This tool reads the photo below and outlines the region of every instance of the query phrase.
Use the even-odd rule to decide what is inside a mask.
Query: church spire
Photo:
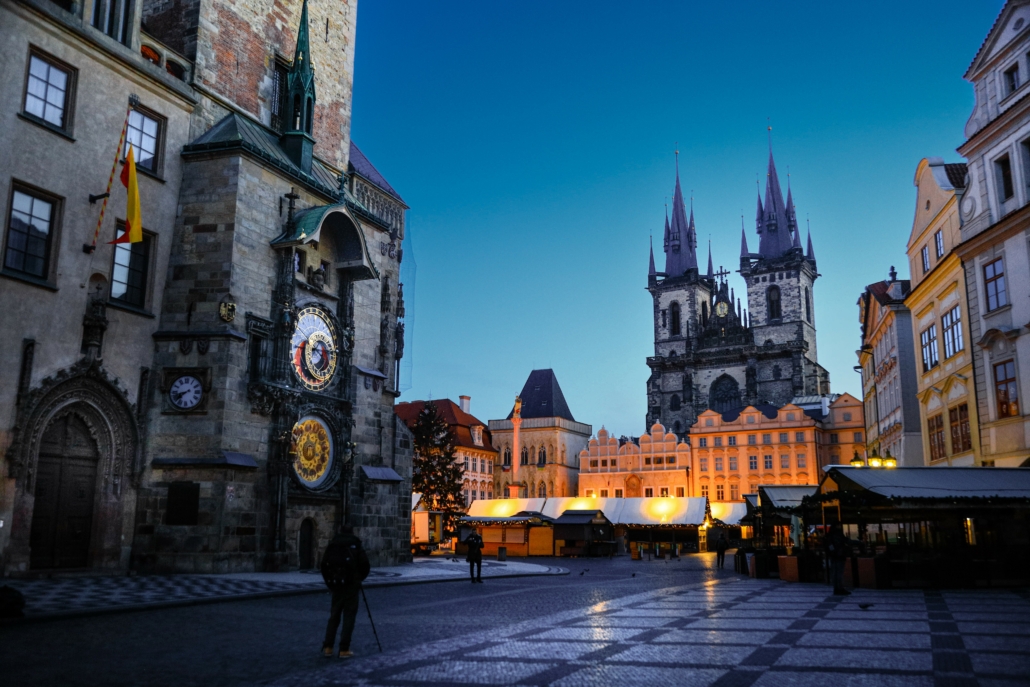
[[[815,258],[812,240],[810,228],[810,223],[808,227],[807,240],[807,249],[806,258],[810,261],[814,263],[815,262]]]
[[[742,223],[741,246],[741,250],[740,257],[744,258],[748,257],[750,252],[747,244],[746,233],[744,226],[743,215],[742,217]]]
[[[664,252],[668,253],[670,244],[670,227],[668,211],[667,199],[666,198],[665,215],[665,222],[664,237],[663,248]]]
[[[666,267],[665,271],[668,277],[681,277],[689,268],[697,268],[697,262],[690,231],[691,226],[687,220],[678,167],[678,153],[677,151],[676,166],[676,178],[670,232],[670,238],[669,245],[666,251]]]
[[[287,75],[286,114],[284,129],[281,139],[282,146],[287,155],[302,172],[310,174],[314,140],[312,136],[314,109],[316,98],[314,78],[314,68],[310,56],[307,0],[303,1],[294,58]]]
[[[765,198],[764,205],[764,231],[760,242],[759,253],[765,257],[778,257],[789,249],[789,236],[788,219],[770,141],[770,145]]]
[[[711,249],[711,243],[709,239],[708,250],[708,258],[707,275],[708,279],[714,279],[714,274],[713,263]]]
[[[650,249],[649,265],[649,269],[648,273],[649,279],[655,277],[656,277],[656,272],[654,256],[653,247],[653,240],[649,239]]]

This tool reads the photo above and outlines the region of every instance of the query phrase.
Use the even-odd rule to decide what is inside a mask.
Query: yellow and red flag
[[[127,207],[124,233],[111,243],[137,243],[143,240],[139,194],[138,190],[136,166],[134,159],[134,146],[130,145],[126,161],[120,176],[121,184],[127,188]]]

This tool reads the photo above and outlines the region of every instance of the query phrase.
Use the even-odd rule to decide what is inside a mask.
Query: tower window
[[[810,323],[812,323],[811,305],[810,294],[809,288],[806,286],[804,290],[805,304],[806,316],[806,320]]]
[[[678,411],[681,407],[681,403],[679,395],[674,394],[671,398],[670,403],[670,410],[674,411]]]
[[[768,288],[767,295],[768,320],[777,320],[781,318],[781,307],[780,290],[778,286],[773,285]]]
[[[313,114],[313,100],[309,97],[306,102],[306,117],[305,132],[309,134],[313,133],[312,132]]]
[[[292,126],[293,130],[300,130],[301,124],[301,98],[299,94],[294,96],[293,107],[293,124]]]
[[[270,123],[272,129],[279,133],[282,133],[287,113],[286,114],[287,69],[287,65],[277,57],[274,68],[271,99],[270,106],[271,114]]]
[[[680,307],[677,302],[673,302],[670,306],[671,328],[671,336],[681,336],[681,328]]]

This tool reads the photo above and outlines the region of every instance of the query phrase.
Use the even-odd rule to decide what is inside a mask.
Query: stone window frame
[[[923,245],[920,252],[921,260],[922,274],[926,274],[930,271],[931,267],[929,251],[928,245]]]
[[[1005,268],[1004,255],[997,257],[983,265],[981,270],[984,278],[984,286],[986,311],[990,313],[1009,305],[1007,282],[1005,274]],[[989,268],[994,268],[990,273]],[[996,267],[1000,264],[1000,268]]]
[[[767,322],[772,322],[782,320],[782,293],[778,285],[773,284],[766,289]],[[772,296],[775,291],[775,298]]]
[[[131,112],[137,112],[144,117],[153,121],[157,124],[157,133],[155,140],[154,162],[152,167],[142,166],[137,158],[136,163],[136,169],[140,173],[164,182],[165,146],[168,120],[165,116],[153,109],[138,103],[131,108]],[[130,146],[128,126],[125,140],[121,154],[121,163],[125,164],[129,144]]]
[[[672,301],[669,306],[670,318],[670,336],[682,336],[682,321],[680,304],[676,301]]]
[[[722,483],[716,483],[716,501],[725,501],[725,485]]]
[[[930,450],[930,460],[935,461],[942,460],[947,457],[944,436],[944,428],[943,413],[938,413],[927,418],[927,438]]]
[[[734,455],[730,455],[732,456],[728,456],[728,470],[732,472],[738,471],[738,457]]]
[[[77,85],[78,69],[30,43],[25,68],[24,82],[20,116],[23,118],[48,130],[73,140],[74,119]],[[61,125],[54,124],[41,117],[28,112],[27,107],[30,81],[33,77],[31,73],[32,62],[33,58],[44,62],[51,68],[58,69],[66,74],[66,84],[62,106],[63,121]]]
[[[936,322],[933,322],[920,332],[920,344],[922,356],[923,370],[924,374],[929,372],[938,366],[940,360],[937,345],[937,341]]]
[[[739,485],[735,483],[730,483],[730,500],[735,501],[740,500]]]
[[[758,455],[749,455],[748,460],[748,467],[749,471],[758,471]]]
[[[991,383],[994,388],[995,409],[998,419],[1010,417],[1020,416],[1019,407],[1018,378],[1015,357],[992,364],[991,369],[992,374]],[[999,378],[999,368],[1001,368],[1005,378]]]
[[[158,234],[143,228],[143,241],[133,244],[115,244],[112,253],[110,279],[108,287],[108,304],[120,309],[147,315],[151,315],[151,308],[154,295],[155,264],[158,247]],[[140,245],[145,246],[146,251],[143,274],[143,292],[141,301],[137,303],[114,296],[115,272],[118,256],[125,250],[132,252]],[[115,238],[119,238],[126,228],[123,220],[116,220]]]
[[[942,315],[942,330],[944,345],[944,360],[948,359],[964,350],[964,344],[962,330],[961,305],[957,304],[947,312]]]
[[[952,446],[952,453],[955,454],[963,453],[972,449],[972,438],[969,418],[968,403],[962,403],[949,408],[949,424]]]
[[[58,288],[54,277],[58,272],[59,257],[61,241],[63,212],[65,198],[17,179],[12,179],[4,222],[2,252],[0,252],[0,275],[45,288],[54,291]],[[29,273],[7,267],[7,251],[10,240],[11,224],[14,207],[15,191],[52,204],[47,244],[47,251],[45,259],[46,269],[44,276],[40,277]]]
[[[944,256],[945,250],[943,234],[943,230],[939,229],[934,234],[935,255],[938,260]]]

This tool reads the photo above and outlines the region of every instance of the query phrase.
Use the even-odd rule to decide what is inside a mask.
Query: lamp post
[[[865,462],[858,454],[856,449],[853,456],[850,462],[851,467],[860,468],[865,466]]]
[[[897,460],[891,454],[889,450],[888,449],[883,460],[883,467],[888,468],[897,468]]]

